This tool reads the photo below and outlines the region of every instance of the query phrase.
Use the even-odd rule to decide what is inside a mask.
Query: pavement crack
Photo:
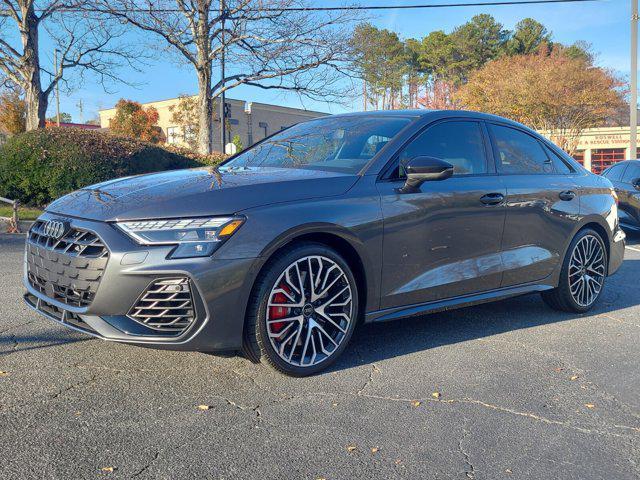
[[[131,478],[137,477],[138,476],[142,474],[158,459],[160,455],[160,451],[156,451],[153,457],[144,466],[131,476]]]
[[[362,395],[364,391],[367,387],[373,383],[374,379],[374,374],[379,374],[382,372],[381,371],[376,364],[377,363],[372,363],[371,365],[372,367],[370,371],[369,376],[367,380],[357,392],[357,395]]]
[[[470,456],[464,448],[463,443],[467,438],[470,434],[469,430],[463,427],[463,434],[458,443],[458,448],[463,457],[466,468],[464,472],[467,478],[471,479],[475,479],[475,468],[471,462]]]
[[[471,398],[449,399],[422,398],[414,399],[399,397],[392,397],[369,394],[364,393],[356,394],[349,392],[343,392],[342,395],[379,400],[412,404],[417,401],[423,403],[458,404],[464,404],[473,405],[503,413],[530,419],[545,424],[558,426],[587,434],[601,435],[627,439],[634,438],[614,431],[583,427],[566,421],[551,419],[529,412],[524,412]],[[603,425],[606,427],[635,432],[640,432],[640,428],[626,425],[614,424],[616,425]],[[316,395],[334,397],[337,395],[327,392],[313,394]]]
[[[64,388],[50,396],[51,399],[55,399],[64,394],[79,387],[95,382],[98,378],[98,374],[94,374],[89,378],[79,382],[70,385]]]

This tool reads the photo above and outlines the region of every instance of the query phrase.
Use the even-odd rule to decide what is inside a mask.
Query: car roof
[[[447,110],[409,109],[400,109],[398,110],[375,110],[345,113],[332,115],[338,117],[377,116],[390,117],[388,118],[399,117],[418,117],[422,119],[427,119],[430,117],[434,119],[455,118],[471,118],[504,123],[532,130],[525,125],[503,117],[491,114],[474,111],[464,110]]]

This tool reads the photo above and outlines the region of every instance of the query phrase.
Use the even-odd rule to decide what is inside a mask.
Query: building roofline
[[[329,115],[331,113],[294,107],[285,106],[269,103],[249,101],[226,97],[226,101],[245,103],[249,102],[253,104],[268,107],[274,107],[299,112],[307,112],[311,114]],[[179,96],[145,102],[139,102],[141,105],[146,106],[157,103],[167,102],[180,99],[181,97],[192,98],[197,98],[197,95],[182,95],[184,96]],[[117,107],[115,105],[108,108],[99,109],[97,113],[113,110]]]

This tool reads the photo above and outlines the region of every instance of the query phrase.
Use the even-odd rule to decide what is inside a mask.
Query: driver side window
[[[397,178],[405,178],[404,166],[411,159],[417,156],[430,156],[446,161],[454,166],[454,175],[487,174],[487,165],[482,128],[479,122],[471,121],[449,121],[437,124],[428,128],[413,140],[400,153],[398,159],[398,168],[392,177]]]

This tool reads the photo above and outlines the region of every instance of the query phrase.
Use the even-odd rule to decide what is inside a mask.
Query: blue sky
[[[403,38],[413,37],[419,38],[434,30],[442,29],[447,32],[479,13],[490,13],[507,28],[512,29],[519,20],[526,17],[532,17],[544,24],[553,34],[554,40],[565,43],[583,40],[590,42],[597,55],[597,63],[625,75],[629,74],[630,2],[623,0],[605,0],[600,2],[514,6],[474,7],[416,10],[392,10],[378,11],[370,21],[379,27],[394,30]],[[80,121],[77,104],[81,98],[84,105],[84,121],[94,118],[98,109],[111,107],[122,97],[144,102],[169,98],[186,93],[195,93],[197,88],[194,74],[188,66],[180,67],[175,60],[166,58],[154,60],[141,73],[133,71],[122,72],[130,81],[140,86],[134,88],[112,83],[109,94],[88,78],[83,86],[68,94],[63,92],[61,96],[61,111],[72,113],[74,121]],[[266,91],[253,87],[240,87],[231,91],[228,95],[238,99],[312,109],[334,113],[348,110],[359,109],[359,101],[355,99],[352,106],[341,106],[307,100],[270,90]],[[446,3],[450,0],[359,0],[363,5],[394,4]],[[322,5],[339,5],[336,0],[324,0]],[[50,115],[54,110],[53,98],[49,110]]]

